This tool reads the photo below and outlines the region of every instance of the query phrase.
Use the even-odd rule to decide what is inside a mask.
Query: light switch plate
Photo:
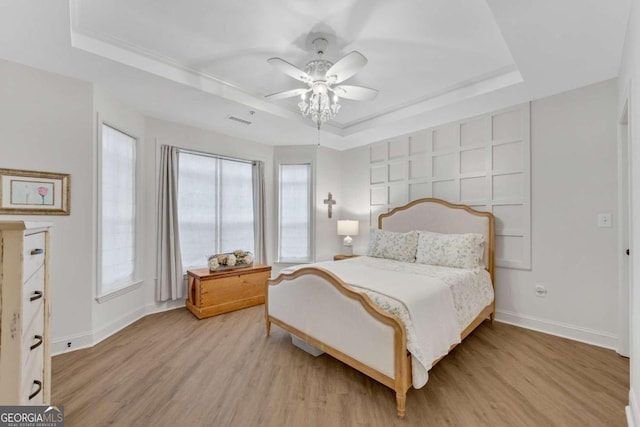
[[[598,227],[603,228],[608,228],[612,227],[612,217],[611,213],[599,213],[597,217],[597,219]]]

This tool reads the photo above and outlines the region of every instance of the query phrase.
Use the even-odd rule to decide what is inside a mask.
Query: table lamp
[[[358,228],[359,222],[356,220],[337,220],[337,234],[341,236],[345,236],[343,243],[343,255],[353,255],[353,249],[352,245],[353,239],[349,236],[358,234]]]

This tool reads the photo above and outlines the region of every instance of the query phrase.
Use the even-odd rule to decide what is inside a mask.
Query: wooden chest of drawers
[[[48,254],[49,240],[48,225],[41,223],[29,223],[21,221],[1,221],[0,226],[0,285],[2,309],[0,343],[0,405],[38,405],[50,403],[50,356],[49,329]]]
[[[254,265],[253,267],[241,268],[217,272],[209,272],[208,268],[188,270],[188,298],[185,305],[194,315],[200,319],[264,303],[266,283],[270,275],[271,267],[266,265]]]

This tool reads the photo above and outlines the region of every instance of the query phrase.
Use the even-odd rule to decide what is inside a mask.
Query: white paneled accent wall
[[[376,225],[379,214],[418,198],[433,197],[469,205],[479,210],[492,212],[496,218],[496,260],[498,266],[522,269],[529,269],[531,265],[531,206],[530,173],[530,107],[529,103],[458,122],[420,131],[371,145],[369,149],[370,181],[370,219],[372,226]]]

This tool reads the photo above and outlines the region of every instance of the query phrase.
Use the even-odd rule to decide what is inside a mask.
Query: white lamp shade
[[[337,235],[348,236],[358,235],[359,226],[359,222],[356,220],[337,220]]]

